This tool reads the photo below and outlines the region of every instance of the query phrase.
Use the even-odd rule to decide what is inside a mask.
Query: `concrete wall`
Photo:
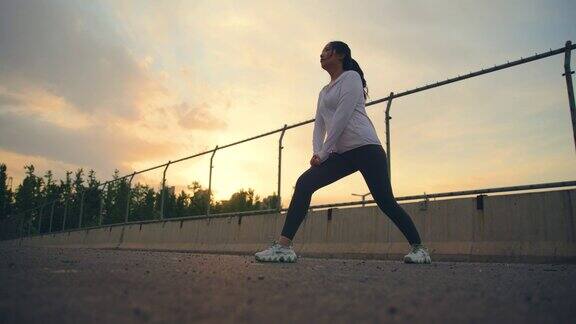
[[[430,249],[432,260],[526,262],[576,262],[576,189],[501,195],[484,197],[483,209],[477,209],[477,197],[429,201],[425,209],[422,202],[400,204],[412,217],[425,245]],[[272,214],[168,221],[91,229],[35,236],[16,240],[0,242],[0,246],[6,245],[107,248],[167,250],[224,253],[251,254],[266,247],[281,231],[286,214]],[[309,212],[294,239],[295,250],[299,256],[372,258],[401,260],[402,256],[407,253],[409,246],[403,235],[377,206],[332,209],[330,217],[327,210]]]

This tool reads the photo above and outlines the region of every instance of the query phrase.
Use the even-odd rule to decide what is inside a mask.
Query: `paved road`
[[[357,323],[567,323],[576,317],[576,265],[558,264],[518,264],[435,262],[430,265],[411,265],[393,261],[300,258],[296,264],[264,264],[255,262],[251,256],[194,254],[190,253],[108,250],[43,248],[0,248],[0,323],[173,323],[177,322],[236,323]]]

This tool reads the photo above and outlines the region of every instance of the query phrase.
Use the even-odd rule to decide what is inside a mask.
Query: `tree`
[[[37,221],[38,217],[38,212],[31,209],[41,206],[40,205],[41,198],[40,191],[42,183],[42,179],[38,177],[34,174],[35,169],[32,164],[24,167],[26,171],[26,176],[23,180],[22,184],[18,186],[15,198],[16,198],[16,208],[20,218],[19,220],[21,224],[21,229],[26,228],[30,233],[30,227],[32,226],[32,222]]]
[[[155,193],[153,189],[147,185],[143,185],[139,183],[131,190],[130,220],[150,220],[155,218],[154,204],[155,200]]]
[[[18,212],[23,212],[38,206],[38,200],[40,197],[40,190],[41,180],[34,174],[34,170],[35,170],[33,165],[26,165],[25,168],[26,172],[26,176],[23,180],[22,184],[18,186],[16,194],[16,205]]]
[[[164,192],[164,203],[163,218],[173,218],[175,214],[176,204],[176,199],[174,187],[165,186],[164,190],[160,189],[155,198],[155,202],[156,206],[157,214],[160,215],[162,210],[162,191]]]
[[[7,186],[7,167],[3,162],[0,165],[0,220],[3,220],[7,218],[11,203],[11,198],[9,193],[9,189]]]
[[[193,181],[192,185],[187,186],[188,189],[193,191],[193,195],[192,195],[189,207],[189,215],[203,215],[207,213],[207,205],[210,200],[209,189],[202,189],[202,187],[197,181]]]
[[[42,228],[39,229],[41,233],[47,232],[50,226],[51,206],[50,202],[58,198],[58,187],[54,184],[52,172],[49,169],[42,178],[42,184],[40,188],[40,195],[39,193],[41,203],[40,212],[41,222]]]
[[[44,204],[44,208],[42,210],[42,227],[41,232],[48,232],[52,228],[53,231],[56,227],[56,223],[54,219],[60,217],[58,216],[62,210],[60,201],[60,189],[58,185],[56,185],[53,179],[53,174],[51,170],[47,170],[43,177],[44,179],[41,190],[41,196]],[[50,227],[52,223],[53,227]]]
[[[60,180],[59,191],[60,193],[61,207],[58,211],[58,218],[55,218],[59,221],[55,224],[58,224],[57,228],[59,228],[62,230],[68,228],[68,223],[70,212],[70,207],[72,196],[72,171],[66,171],[66,177],[64,181]]]
[[[174,217],[183,217],[188,216],[187,213],[189,208],[190,202],[191,197],[182,190],[176,199],[174,214]]]
[[[14,203],[14,193],[8,184],[8,179],[7,171],[7,167],[4,163],[0,163],[0,230],[1,228],[0,234],[2,239],[7,239],[13,237],[17,233],[18,229],[18,220],[13,213],[15,208]]]
[[[102,196],[102,190],[100,187],[100,182],[96,179],[96,175],[94,169],[90,169],[88,173],[87,186],[84,196],[84,203],[82,217],[82,227],[87,227],[96,226],[99,220],[100,200]]]
[[[86,187],[84,185],[84,181],[83,176],[84,172],[82,168],[78,168],[74,175],[74,179],[72,182],[72,197],[70,207],[70,217],[68,222],[69,226],[76,228],[79,224],[79,218],[82,207],[83,210],[83,194],[85,196]]]
[[[254,194],[254,189],[248,188],[248,190],[241,189],[239,192],[233,193],[231,197],[224,206],[224,212],[236,212],[254,210],[260,208],[259,196]]]
[[[105,198],[105,214],[103,219],[103,223],[110,224],[124,222],[129,191],[129,185],[126,178],[120,178],[118,169],[115,169],[113,177],[113,181],[108,183]]]
[[[261,205],[261,209],[276,209],[278,206],[278,195],[274,192],[273,194],[263,198]]]
[[[160,214],[162,190],[156,192],[152,187],[138,183],[131,190],[126,177],[120,178],[119,171],[114,171],[113,180],[104,187],[97,179],[94,169],[89,170],[85,181],[82,167],[73,172],[67,170],[65,178],[57,183],[51,170],[47,170],[42,177],[36,177],[34,165],[25,165],[26,175],[14,194],[7,184],[7,166],[0,162],[0,219],[3,230],[2,237],[15,237],[20,229],[25,231],[19,234],[54,231],[65,229],[96,226],[100,224],[100,211],[102,210],[102,224],[122,223],[125,219],[128,200],[130,217],[128,221],[158,219]],[[251,188],[234,193],[229,200],[213,201],[213,197],[209,190],[204,188],[195,180],[187,187],[192,193],[188,193],[182,190],[177,196],[173,187],[164,187],[164,217],[169,218],[199,215],[205,215],[209,204],[212,214],[277,208],[278,197],[275,193],[261,200]]]

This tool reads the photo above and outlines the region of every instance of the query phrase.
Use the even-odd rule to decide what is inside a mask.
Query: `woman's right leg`
[[[281,235],[292,240],[296,233],[307,212],[310,205],[312,194],[317,190],[359,170],[337,153],[332,153],[323,163],[317,166],[312,166],[307,170],[298,178],[292,198],[287,212],[285,221]]]
[[[410,216],[398,203],[394,197],[390,179],[387,168],[387,156],[385,151],[381,145],[367,145],[358,148],[353,152],[344,152],[343,157],[352,160],[351,164],[357,165],[372,195],[378,206],[393,222],[403,234],[410,244],[421,244],[421,239],[414,223]]]

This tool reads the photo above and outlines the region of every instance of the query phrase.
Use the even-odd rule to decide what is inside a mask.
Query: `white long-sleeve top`
[[[359,73],[353,70],[346,70],[332,83],[327,85],[320,91],[318,100],[313,133],[313,153],[319,156],[321,162],[325,161],[331,152],[341,153],[366,144],[381,144],[374,127],[365,110],[365,101],[362,82]]]

